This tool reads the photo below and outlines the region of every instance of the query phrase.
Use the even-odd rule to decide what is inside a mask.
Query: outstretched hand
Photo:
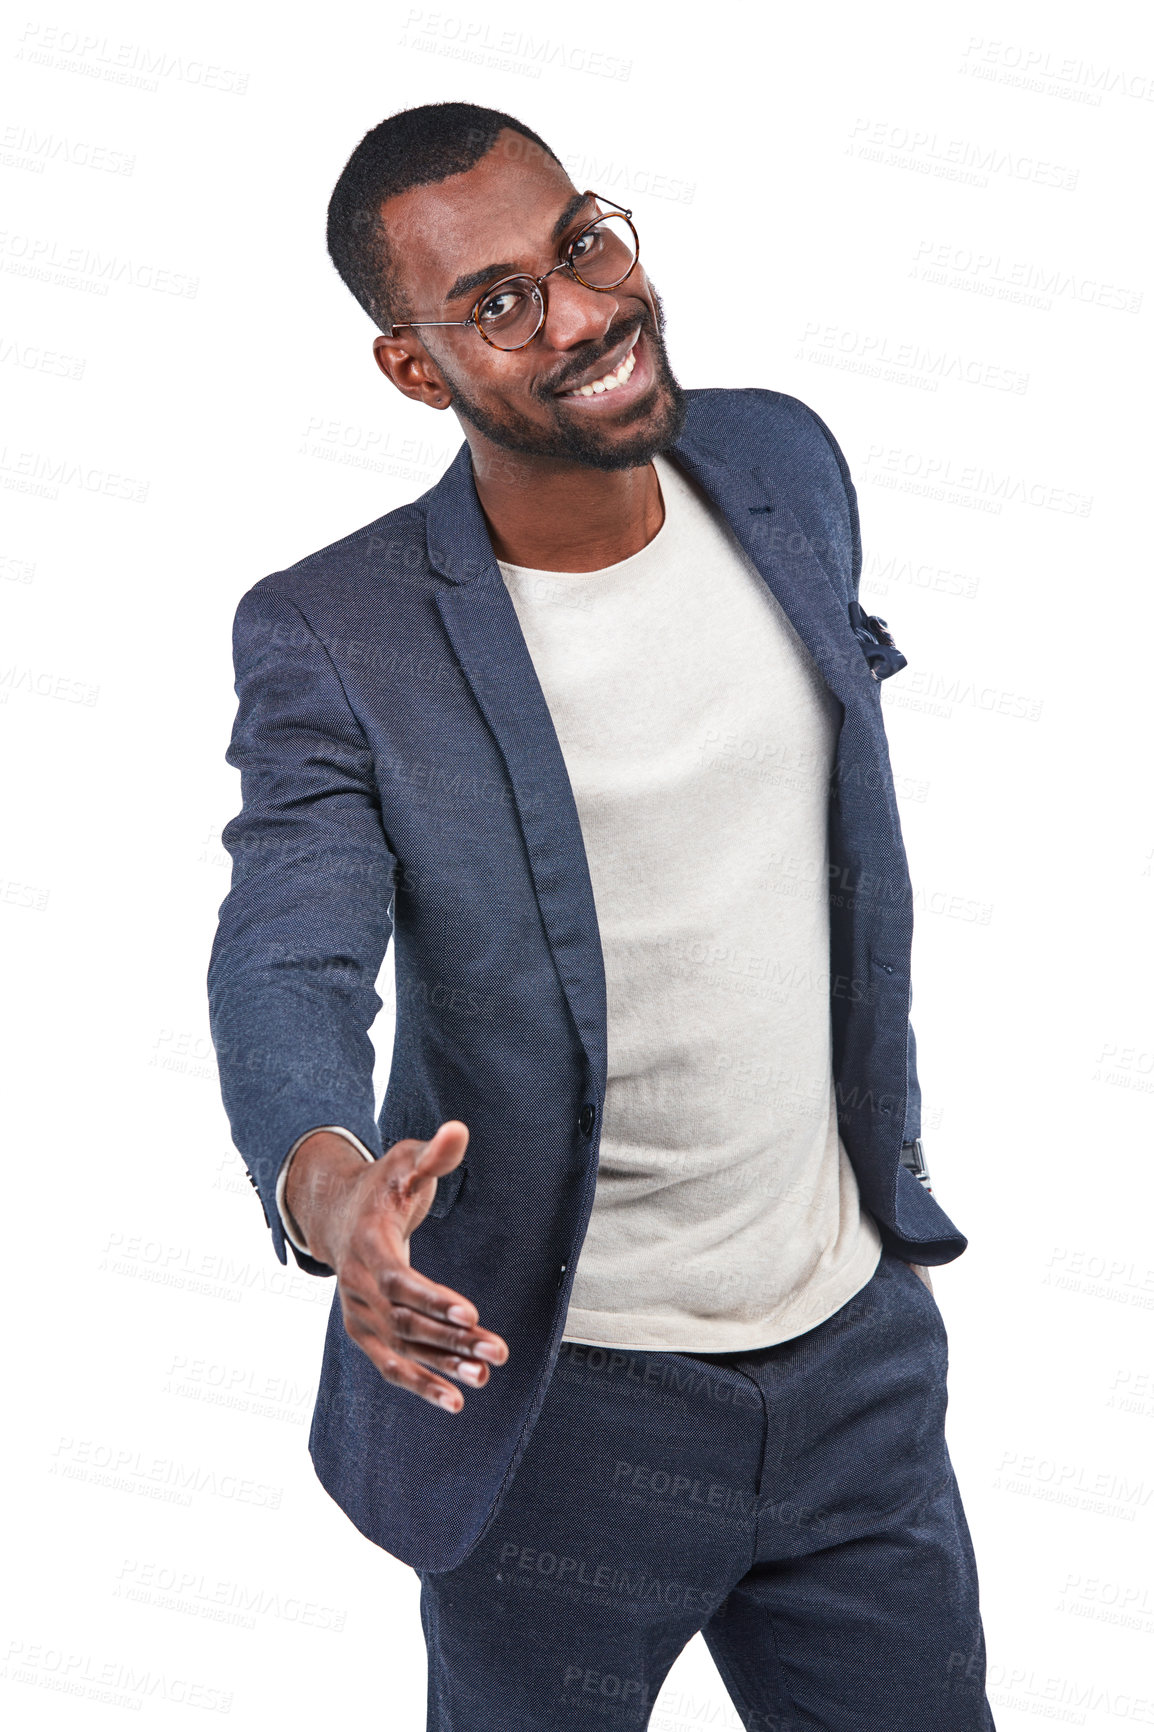
[[[424,1276],[410,1264],[409,1239],[431,1208],[438,1178],[459,1166],[470,1134],[461,1120],[445,1121],[429,1141],[407,1138],[391,1146],[380,1160],[366,1164],[346,1140],[326,1131],[314,1132],[296,1152],[286,1187],[286,1203],[305,1234],[310,1253],[335,1269],[345,1330],[386,1379],[453,1413],[463,1408],[463,1391],[435,1372],[442,1371],[476,1389],[486,1384],[491,1366],[506,1362],[509,1348],[499,1336],[479,1325],[477,1307],[465,1296]]]

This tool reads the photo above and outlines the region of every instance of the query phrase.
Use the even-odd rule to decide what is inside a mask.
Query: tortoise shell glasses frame
[[[489,345],[505,352],[522,349],[535,339],[547,317],[547,302],[542,285],[556,272],[568,269],[578,283],[597,292],[607,292],[625,282],[639,260],[639,241],[630,210],[587,189],[585,199],[595,199],[599,205],[611,205],[615,208],[609,213],[602,211],[578,230],[566,245],[557,263],[539,277],[528,273],[513,273],[487,286],[478,297],[467,317],[462,320],[424,320],[400,321],[391,324],[389,333],[393,338],[399,329],[427,327],[460,328],[472,325]],[[620,217],[632,238],[633,255],[626,269],[610,283],[593,283],[581,275],[576,249],[585,236],[608,220],[616,223]],[[536,324],[527,337],[514,344],[499,344],[484,328],[480,319],[483,306],[502,290],[512,285],[527,286],[537,312]]]

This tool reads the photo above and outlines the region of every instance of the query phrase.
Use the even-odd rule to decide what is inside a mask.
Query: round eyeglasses
[[[539,277],[521,273],[510,275],[487,287],[464,320],[443,321],[426,320],[397,322],[390,326],[391,337],[400,329],[426,326],[459,327],[473,325],[490,346],[509,351],[523,348],[535,338],[547,316],[547,302],[543,286],[549,276],[567,269],[582,286],[601,292],[617,287],[630,275],[639,258],[639,240],[628,209],[588,191],[584,197],[596,199],[599,205],[616,205],[613,211],[602,213],[581,227],[566,245],[558,263]]]

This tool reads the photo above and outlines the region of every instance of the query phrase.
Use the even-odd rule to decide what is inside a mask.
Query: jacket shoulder
[[[339,589],[350,583],[363,587],[368,576],[379,578],[391,570],[412,572],[415,565],[426,566],[426,513],[420,500],[393,510],[343,537],[260,579],[252,590],[300,603],[330,589]]]
[[[369,587],[390,587],[390,580],[422,578],[431,575],[427,554],[424,500],[417,500],[388,513],[287,566],[263,576],[239,597],[236,609],[237,621],[251,610],[286,617],[301,615],[308,621],[323,620],[331,606],[364,599]]]
[[[856,597],[863,560],[857,498],[847,462],[831,430],[813,408],[798,398],[782,392],[753,387],[691,391],[687,436],[726,466],[745,466],[783,489],[818,554],[847,584],[847,595]]]
[[[690,403],[689,429],[694,437],[716,447],[718,455],[734,460],[733,440],[753,438],[778,459],[788,454],[802,461],[809,459],[824,467],[832,464],[840,481],[848,476],[844,459],[830,428],[811,406],[795,396],[763,387],[701,389],[687,392]]]

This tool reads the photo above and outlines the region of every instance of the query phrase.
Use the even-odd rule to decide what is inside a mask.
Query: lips
[[[621,358],[612,368],[556,394],[563,397],[589,397],[613,391],[626,383],[633,372],[636,361],[634,352],[640,333],[639,329],[629,341],[629,346]]]

